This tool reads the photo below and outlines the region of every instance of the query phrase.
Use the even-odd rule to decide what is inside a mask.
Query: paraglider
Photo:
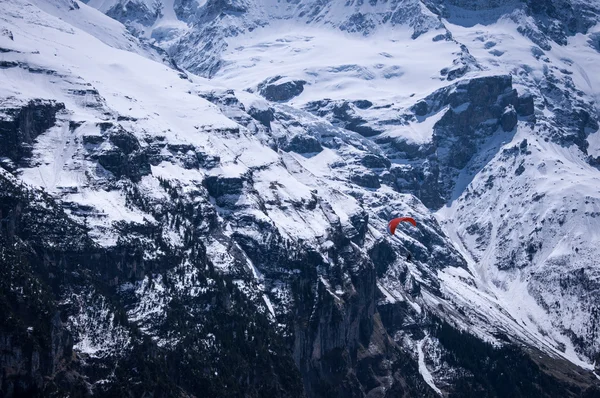
[[[388,224],[388,228],[387,226],[388,232],[392,235],[394,235],[396,230],[398,226],[401,222],[407,222],[411,224],[415,227],[418,226],[416,222],[413,218],[409,217],[399,217],[392,219]],[[407,261],[411,261],[412,256],[410,252],[408,252],[407,257]]]
[[[400,218],[395,218],[391,220],[388,224],[388,232],[393,235],[395,234],[395,231],[398,225],[402,222],[408,222],[412,224],[412,225],[416,227],[417,225],[416,221],[413,218],[409,217],[398,217]]]

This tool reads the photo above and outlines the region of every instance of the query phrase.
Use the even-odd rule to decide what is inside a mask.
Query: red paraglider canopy
[[[409,217],[398,217],[400,218],[395,218],[390,221],[388,225],[388,230],[392,235],[394,234],[397,227],[401,222],[408,222],[412,224],[412,225],[416,227],[417,225],[416,221],[413,218]]]

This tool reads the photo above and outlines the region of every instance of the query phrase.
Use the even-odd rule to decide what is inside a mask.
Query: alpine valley
[[[600,17],[600,0],[0,0],[0,397],[371,397],[600,397]],[[402,216],[414,217],[417,227],[403,222],[392,236],[386,230],[389,219]]]

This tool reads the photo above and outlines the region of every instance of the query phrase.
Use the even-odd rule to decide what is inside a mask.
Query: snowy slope
[[[443,86],[439,73],[442,68],[452,65],[453,53],[461,50],[455,43],[443,41],[435,42],[431,40],[437,33],[433,31],[415,40],[410,40],[410,31],[403,29],[382,32],[367,38],[334,30],[291,25],[287,22],[280,24],[271,24],[265,28],[259,28],[248,34],[230,40],[230,47],[223,56],[225,66],[213,77],[215,81],[225,82],[238,89],[255,89],[261,82],[279,74],[291,80],[303,80],[307,82],[305,89],[299,97],[293,99],[290,104],[300,106],[309,102],[326,98],[351,100],[366,99],[400,105],[414,102],[407,97],[413,95],[421,97]]]
[[[478,291],[466,292],[469,287],[455,281],[455,271],[442,271],[449,295],[461,302],[468,296],[467,304],[484,319],[493,319],[494,328],[508,329],[510,334],[589,368],[598,351],[595,345],[595,277],[596,206],[598,169],[590,165],[588,156],[597,156],[596,123],[553,111],[558,107],[567,112],[582,112],[582,119],[595,112],[596,85],[593,79],[598,53],[591,45],[596,27],[567,38],[566,46],[545,44],[544,30],[536,26],[522,5],[516,3],[499,7],[491,3],[478,11],[462,4],[447,6],[440,28],[410,40],[411,30],[380,28],[366,37],[317,27],[319,23],[290,28],[289,22],[283,27],[277,22],[229,40],[229,49],[223,53],[224,64],[213,78],[241,89],[257,90],[261,82],[280,75],[289,81],[305,81],[304,90],[288,102],[291,106],[304,107],[315,101],[347,101],[368,100],[376,105],[392,104],[381,109],[358,111],[366,123],[399,118],[421,98],[447,84],[439,72],[449,66],[466,49],[476,60],[478,68],[464,76],[470,78],[495,75],[510,75],[518,92],[536,97],[535,127],[524,119],[513,134],[489,141],[456,178],[457,182],[447,207],[437,213],[460,248],[464,248],[473,276],[464,276],[478,287]],[[387,137],[423,144],[431,141],[431,132],[444,110],[415,123],[389,123],[376,129],[376,142],[387,142]],[[447,29],[455,41],[431,40]],[[499,313],[487,314],[490,301]],[[331,15],[346,15],[332,6]],[[583,134],[585,142],[575,138],[575,134]],[[585,344],[572,336],[585,338]],[[519,149],[525,139],[526,148]]]
[[[198,134],[198,129],[231,128],[235,125],[222,115],[208,102],[190,93],[194,86],[186,80],[181,79],[178,73],[141,55],[120,49],[122,41],[111,47],[84,31],[78,31],[52,16],[43,14],[27,3],[11,2],[6,7],[23,7],[23,20],[14,20],[17,24],[6,24],[7,28],[17,33],[14,42],[3,36],[3,44],[13,50],[4,57],[8,61],[17,62],[19,66],[2,70],[3,80],[9,83],[2,87],[2,96],[13,102],[24,103],[35,98],[52,98],[65,104],[68,113],[63,116],[63,123],[41,139],[35,150],[41,167],[24,171],[23,178],[54,193],[67,192],[63,199],[98,207],[107,215],[106,222],[110,223],[116,219],[142,220],[143,216],[133,211],[126,211],[124,197],[116,192],[98,193],[94,186],[104,180],[102,173],[87,174],[87,170],[96,171],[96,164],[85,161],[85,137],[100,133],[99,123],[120,117],[134,120],[140,139],[159,135],[170,129],[176,131],[173,141],[210,146],[204,137]],[[70,13],[92,13],[100,21],[112,25],[114,21],[86,7],[70,11]],[[203,113],[202,121],[189,120],[187,114]],[[47,72],[42,74],[27,72],[27,68],[40,68]],[[82,124],[74,130],[69,125],[70,120]],[[221,151],[218,143],[214,153]],[[23,79],[23,72],[31,76]],[[172,104],[171,108],[165,107],[165,103]],[[59,15],[60,7],[53,11]],[[100,28],[95,33],[106,31]],[[23,29],[29,25],[34,29]]]
[[[556,142],[558,135],[567,136],[570,122],[559,110],[596,112],[595,100],[598,94],[595,67],[591,61],[599,55],[588,43],[587,36],[579,34],[569,39],[568,47],[555,46],[540,59],[528,46],[528,40],[520,36],[514,23],[506,19],[486,26],[478,26],[476,31],[456,25],[449,25],[454,37],[468,46],[471,53],[484,65],[497,70],[514,73],[516,84],[539,98],[548,98],[536,115],[538,120],[535,127],[521,125],[511,141],[505,143],[495,157],[489,161],[457,199],[439,212],[473,261],[473,273],[479,277],[481,286],[500,299],[507,311],[520,323],[547,336],[553,336],[558,330],[568,336],[578,336],[586,341],[577,343],[576,352],[593,359],[597,353],[595,309],[599,305],[595,300],[597,273],[597,219],[600,171],[589,163],[589,156],[594,156],[594,145]],[[547,85],[552,77],[565,91],[578,90],[576,100],[559,96],[549,97]],[[586,136],[598,128],[594,123],[579,122]],[[586,139],[593,142],[595,132]]]

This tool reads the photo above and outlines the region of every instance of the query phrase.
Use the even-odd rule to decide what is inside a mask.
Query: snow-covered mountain
[[[600,59],[598,1],[343,1],[96,0],[3,0],[0,4],[0,300],[1,395],[112,396],[337,396],[341,397],[456,396],[595,396],[600,390],[594,366],[600,357],[599,322],[600,140],[596,102]],[[393,237],[386,232],[387,220],[400,214],[415,217],[419,226],[401,226]]]

